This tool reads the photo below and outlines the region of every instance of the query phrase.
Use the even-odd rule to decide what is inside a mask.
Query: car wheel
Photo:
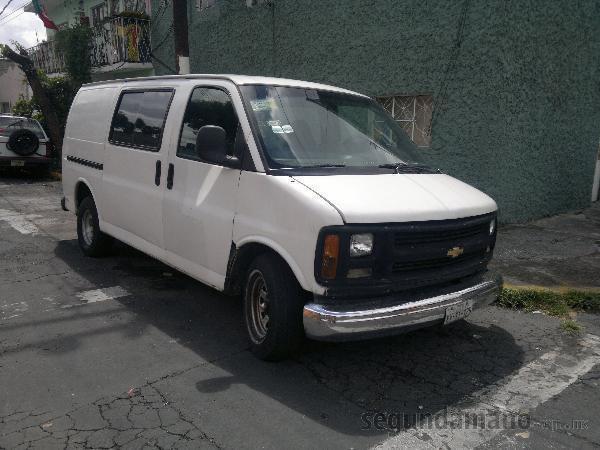
[[[92,198],[88,196],[81,201],[77,213],[77,226],[78,242],[81,249],[85,255],[95,257],[105,255],[110,249],[112,242],[112,238],[100,231],[98,215],[95,203]]]
[[[251,264],[247,272],[244,293],[244,315],[252,352],[260,359],[272,361],[280,360],[285,358],[298,349],[304,338],[304,331],[302,321],[302,312],[304,304],[303,292],[295,277],[285,262],[275,255],[264,254],[257,257]]]

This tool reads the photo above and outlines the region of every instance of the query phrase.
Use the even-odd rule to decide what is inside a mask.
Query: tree
[[[67,77],[49,77],[39,70],[38,75],[42,85],[46,91],[52,104],[53,104],[60,124],[61,134],[64,134],[64,130],[70,106],[77,91],[77,86]],[[47,121],[40,108],[38,100],[34,94],[30,100],[22,97],[13,105],[12,112],[16,115],[33,118],[39,121],[46,130],[48,130]]]
[[[78,87],[83,84],[91,82],[91,61],[90,56],[91,38],[92,34],[89,26],[85,24],[78,24],[72,27],[60,30],[56,34],[56,40],[59,50],[65,55],[66,70],[70,78]]]
[[[47,130],[60,158],[62,148],[63,136],[55,105],[54,105],[42,83],[37,71],[34,66],[33,62],[24,48],[20,46],[17,47],[18,53],[9,46],[5,44],[2,48],[2,55],[16,63],[24,73],[36,99],[39,107],[46,120]]]

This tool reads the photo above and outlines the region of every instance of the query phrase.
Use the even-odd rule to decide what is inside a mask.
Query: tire
[[[246,275],[243,294],[244,300],[244,316],[252,353],[261,360],[274,361],[284,359],[298,349],[304,338],[304,332],[302,320],[302,312],[304,304],[303,292],[295,277],[285,262],[276,255],[268,254],[261,254],[250,265]]]
[[[109,252],[112,242],[112,238],[100,231],[98,215],[95,203],[92,198],[88,196],[83,199],[78,207],[77,216],[77,232],[79,245],[83,253],[87,256],[93,257],[104,256]]]
[[[14,153],[21,156],[29,156],[35,153],[39,147],[39,138],[31,130],[25,129],[18,129],[10,134],[7,146]]]

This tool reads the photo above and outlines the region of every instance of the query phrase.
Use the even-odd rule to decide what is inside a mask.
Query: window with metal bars
[[[414,143],[419,147],[429,147],[431,143],[431,127],[433,103],[432,95],[415,95],[413,96],[389,96],[377,97],[376,99],[391,115],[405,131]]]

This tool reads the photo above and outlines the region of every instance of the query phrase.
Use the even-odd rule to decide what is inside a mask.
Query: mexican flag
[[[39,0],[32,0],[32,2],[35,12],[42,21],[45,27],[51,29],[58,30],[58,28],[54,22],[46,15],[46,13]]]

